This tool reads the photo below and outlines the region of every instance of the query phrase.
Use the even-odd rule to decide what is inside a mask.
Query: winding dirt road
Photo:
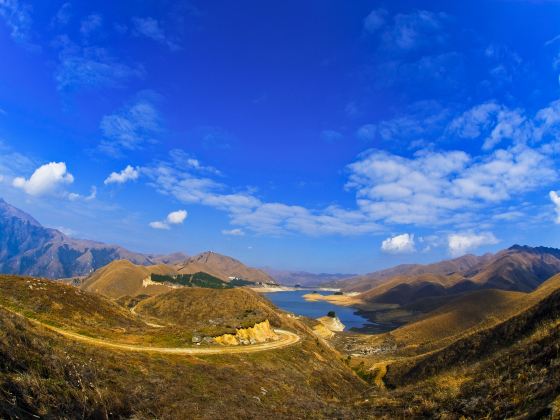
[[[250,345],[210,347],[174,348],[142,346],[128,345],[86,336],[58,328],[27,317],[19,313],[5,308],[11,312],[16,314],[26,319],[32,323],[40,326],[70,339],[90,345],[107,348],[146,353],[201,356],[202,355],[237,354],[253,353],[281,349],[293,345],[299,342],[301,338],[296,334],[289,331],[278,329],[274,331],[281,337],[275,341]]]

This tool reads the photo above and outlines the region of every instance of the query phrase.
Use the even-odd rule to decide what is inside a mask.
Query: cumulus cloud
[[[143,148],[147,144],[156,142],[156,137],[162,130],[159,113],[152,99],[153,95],[147,94],[139,97],[127,106],[115,113],[103,117],[100,126],[102,132],[104,137],[99,146],[99,150],[104,153],[113,157],[122,157],[124,152],[138,150]]]
[[[245,233],[242,229],[236,228],[237,229],[226,230],[222,230],[222,234],[224,235],[233,236],[244,236],[245,234]]]
[[[85,196],[82,195],[77,193],[69,193],[67,197],[71,201],[76,201],[81,200],[86,201],[90,201],[94,200],[97,196],[97,187],[93,186],[89,195]]]
[[[154,229],[165,230],[169,230],[170,228],[170,227],[167,223],[160,221],[153,221],[155,222],[150,222],[149,225],[151,227]]]
[[[188,166],[184,164],[183,154],[172,153],[168,161],[158,161],[142,170],[151,180],[151,184],[160,192],[174,197],[184,203],[200,204],[218,209],[228,213],[233,224],[241,226],[257,233],[278,235],[294,232],[310,235],[338,234],[351,235],[379,231],[379,226],[375,223],[368,220],[366,216],[357,211],[348,211],[335,206],[330,206],[324,209],[312,210],[301,206],[272,202],[264,202],[250,191],[237,191],[231,192],[229,187],[199,172],[194,165]]]
[[[35,170],[35,171],[29,179],[18,177],[13,180],[13,186],[21,189],[31,196],[38,196],[55,193],[59,190],[61,186],[73,183],[74,177],[68,172],[65,162],[60,162],[58,163],[52,162],[42,166]]]
[[[188,215],[187,211],[183,210],[180,210],[169,213],[164,221],[155,221],[150,223],[149,226],[155,229],[169,230],[172,225],[178,225],[183,224],[186,219]]]
[[[131,181],[137,180],[140,174],[138,168],[135,168],[130,165],[129,164],[126,168],[119,172],[112,172],[106,180],[105,178],[104,184],[107,185],[115,183],[118,184],[122,184]]]
[[[450,254],[456,257],[463,255],[474,249],[481,247],[481,246],[497,244],[499,242],[493,234],[489,232],[485,232],[478,234],[473,233],[453,234],[448,235],[448,247]]]
[[[493,148],[504,140],[508,139],[518,143],[523,142],[528,139],[530,128],[526,123],[526,119],[521,110],[511,110],[505,107],[492,102],[488,102],[474,107],[453,120],[449,126],[449,131],[463,138],[475,139],[484,136],[483,150],[489,150]]]
[[[414,235],[407,233],[387,238],[382,242],[381,249],[383,252],[396,254],[403,253],[410,253],[415,251],[415,246]]]
[[[369,151],[349,166],[350,178],[346,188],[356,190],[358,206],[374,220],[402,224],[414,224],[423,225],[449,223],[464,215],[466,209],[475,209],[507,200],[514,194],[526,192],[550,182],[557,175],[553,162],[547,155],[536,149],[532,149],[524,145],[517,145],[510,148],[497,150],[490,155],[474,158],[462,151],[451,151],[439,152],[427,151],[417,152],[411,159],[377,150]]]
[[[549,195],[551,200],[555,206],[556,214],[556,223],[560,225],[560,195],[555,191],[550,191]]]
[[[170,224],[182,224],[185,220],[187,217],[187,211],[183,210],[180,210],[172,212],[167,216],[167,222]]]

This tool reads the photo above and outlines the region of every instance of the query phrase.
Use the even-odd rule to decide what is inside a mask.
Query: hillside
[[[441,274],[436,271],[442,271],[442,267],[448,268],[452,267],[459,268],[456,260],[451,260],[451,264],[441,263],[422,267],[420,271],[435,269],[433,273],[398,275],[385,280],[379,284],[361,294],[361,300],[371,304],[379,303],[388,304],[409,305],[421,299],[445,296],[451,296],[461,293],[484,289],[494,289],[529,292],[537,288],[542,282],[560,271],[560,250],[542,247],[536,248],[513,246],[494,255],[481,257],[476,264],[463,264],[462,271],[457,271]],[[416,267],[410,271],[419,271]],[[468,258],[473,262],[477,260]],[[352,283],[351,289],[356,285]]]
[[[425,265],[417,264],[405,264],[363,275],[332,282],[325,284],[328,286],[341,288],[346,291],[351,292],[363,292],[371,289],[378,285],[396,277],[414,277],[426,274],[441,275],[446,275],[452,273],[462,273],[471,272],[487,262],[493,257],[490,253],[482,256],[468,255],[453,259]]]
[[[299,334],[302,340],[293,347],[251,354],[236,354],[199,357],[163,355],[108,349],[70,339],[50,330],[47,326],[53,325],[85,334],[131,342],[127,335],[142,331],[142,337],[151,334],[160,334],[159,346],[164,344],[162,329],[166,331],[168,343],[177,342],[184,333],[176,327],[157,328],[148,326],[129,311],[99,296],[48,280],[3,276],[0,307],[0,418],[172,418],[185,417],[207,419],[224,417],[224,413],[233,418],[258,418],[265,412],[278,418],[295,418],[304,412],[314,412],[316,416],[342,418],[350,416],[353,410],[347,402],[365,386],[340,359],[340,355],[313,337],[309,329],[295,320],[285,319],[281,324]]]
[[[258,294],[246,289],[227,289],[223,290],[202,288],[182,288],[143,300],[134,307],[135,312],[149,319],[162,320],[167,323],[181,326],[190,330],[203,331],[209,335],[215,335],[210,331],[219,327],[221,334],[224,328],[232,332],[237,328],[246,328],[267,320],[277,326],[281,326],[281,319],[271,304]]]
[[[145,266],[136,265],[127,260],[118,260],[110,263],[104,267],[96,271],[82,283],[81,289],[99,294],[116,299],[126,296],[134,296],[142,294],[147,295],[151,295],[163,293],[172,289],[164,284],[157,284],[149,281],[151,274],[171,275],[176,274],[174,267],[165,265]]]
[[[275,280],[270,275],[259,269],[249,267],[237,260],[214,252],[204,252],[204,253],[191,257],[181,264],[176,265],[178,274],[193,274],[199,272],[205,272],[225,281],[230,281],[230,277],[234,277],[253,282],[260,282],[268,284],[274,284]]]

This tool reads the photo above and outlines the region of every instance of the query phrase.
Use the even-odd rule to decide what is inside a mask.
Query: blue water
[[[312,292],[309,290],[299,290],[295,291],[266,293],[265,296],[274,304],[281,309],[298,315],[302,315],[311,318],[318,318],[327,315],[329,311],[334,311],[340,320],[345,326],[347,331],[353,328],[362,328],[373,324],[369,320],[357,314],[355,308],[339,306],[324,301],[312,302],[306,301],[302,296]]]

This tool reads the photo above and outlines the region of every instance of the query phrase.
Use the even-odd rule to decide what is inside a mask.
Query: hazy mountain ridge
[[[330,273],[314,273],[303,271],[298,271],[280,270],[267,267],[261,269],[271,276],[279,283],[283,285],[290,286],[298,285],[311,287],[316,286],[320,286],[324,284],[350,278],[356,275],[352,274]]]
[[[129,251],[119,246],[109,245],[93,241],[73,239],[55,229],[46,228],[29,215],[0,199],[0,272],[54,278],[59,278],[86,275],[116,259],[127,259],[137,264],[146,265],[152,263],[146,255]]]
[[[165,265],[176,266],[177,273],[181,274],[202,271],[227,281],[232,276],[255,282],[275,283],[274,279],[264,272],[247,266],[235,259],[212,252],[208,252],[192,257],[180,252],[167,255],[143,254],[130,251],[122,247],[88,240],[74,239],[55,229],[46,228],[28,214],[0,199],[0,273],[13,274],[52,278],[65,278],[87,276],[114,261],[126,260],[137,266],[150,266]]]

